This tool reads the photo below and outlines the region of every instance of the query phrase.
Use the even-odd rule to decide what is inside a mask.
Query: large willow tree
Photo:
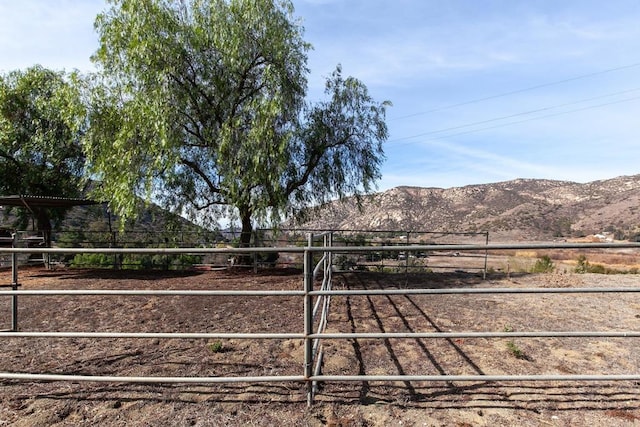
[[[101,181],[101,196],[110,199],[112,208],[125,217],[134,213],[136,196],[143,195],[178,213],[215,218],[222,213],[236,215],[242,222],[242,244],[248,245],[254,221],[276,220],[304,206],[334,198],[369,191],[379,176],[387,130],[384,119],[386,103],[377,103],[369,96],[366,86],[356,79],[343,77],[339,66],[326,81],[326,101],[311,104],[305,101],[308,70],[306,64],[309,45],[302,38],[303,29],[293,17],[291,2],[275,0],[111,0],[109,9],[97,17],[96,26],[100,39],[100,47],[93,59],[100,69],[94,87],[90,134],[85,147],[93,176]]]

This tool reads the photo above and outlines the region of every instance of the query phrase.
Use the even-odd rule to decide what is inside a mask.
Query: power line
[[[493,99],[543,88],[591,77],[608,73],[622,70],[640,66],[640,62],[627,65],[603,70],[591,73],[556,81],[542,84],[507,92],[462,102],[434,108],[423,112],[415,113],[390,119],[391,121],[414,117],[448,109],[454,108]]]
[[[513,114],[465,124],[440,129],[409,136],[394,139],[388,142],[393,142],[405,140],[450,131],[493,122],[540,112],[582,103],[632,92],[640,90],[640,87],[602,95],[571,102],[541,108],[517,113]]]
[[[401,145],[406,145],[436,140],[458,136],[498,128],[522,123],[537,120],[583,111],[626,102],[628,102],[640,99],[640,95],[635,97],[627,98],[626,99],[595,105],[567,111],[531,118],[513,122],[505,123],[493,126],[470,130],[468,131],[455,133],[441,136],[433,137],[420,141],[406,142]]]

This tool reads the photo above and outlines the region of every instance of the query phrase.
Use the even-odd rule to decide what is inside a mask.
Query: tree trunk
[[[247,248],[251,246],[251,240],[253,228],[251,218],[251,213],[249,209],[240,209],[241,227],[242,225],[240,237],[239,247],[243,248]],[[249,266],[252,265],[253,256],[249,254],[242,254],[238,257],[239,265]]]
[[[44,243],[47,248],[51,247],[51,234],[52,228],[49,213],[46,208],[41,208],[37,210],[36,217],[36,225],[37,231],[41,232],[43,237]]]
[[[240,239],[240,247],[244,248],[245,247],[250,247],[251,242],[251,238],[253,229],[252,228],[251,215],[250,211],[246,210],[242,210],[240,213],[241,217],[241,226],[242,226],[241,230]]]

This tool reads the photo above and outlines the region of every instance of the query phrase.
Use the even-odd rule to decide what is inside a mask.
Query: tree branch
[[[305,169],[301,176],[297,179],[292,180],[291,182],[287,183],[285,190],[285,196],[288,197],[297,189],[305,185],[308,181],[313,171],[315,170],[323,156],[327,153],[328,150],[344,145],[348,142],[352,135],[353,134],[349,134],[332,144],[325,144],[320,147],[316,147],[311,154],[308,161],[302,165]]]
[[[223,191],[213,183],[207,175],[202,171],[197,163],[190,160],[184,158],[180,158],[180,162],[191,169],[195,173],[203,180],[211,192],[217,194],[223,194]]]

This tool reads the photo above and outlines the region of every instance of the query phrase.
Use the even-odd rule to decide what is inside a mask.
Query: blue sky
[[[375,99],[392,101],[387,117],[390,132],[379,190],[405,185],[445,188],[523,178],[543,178],[584,182],[640,173],[640,2],[620,0],[600,1],[576,0],[551,1],[501,0],[295,0],[296,13],[306,29],[305,39],[315,46],[309,55],[309,94],[313,99],[321,96],[324,79],[340,62],[344,73],[362,79]],[[55,69],[91,71],[89,56],[98,48],[92,20],[106,6],[102,0],[0,0],[0,72],[38,64]]]

